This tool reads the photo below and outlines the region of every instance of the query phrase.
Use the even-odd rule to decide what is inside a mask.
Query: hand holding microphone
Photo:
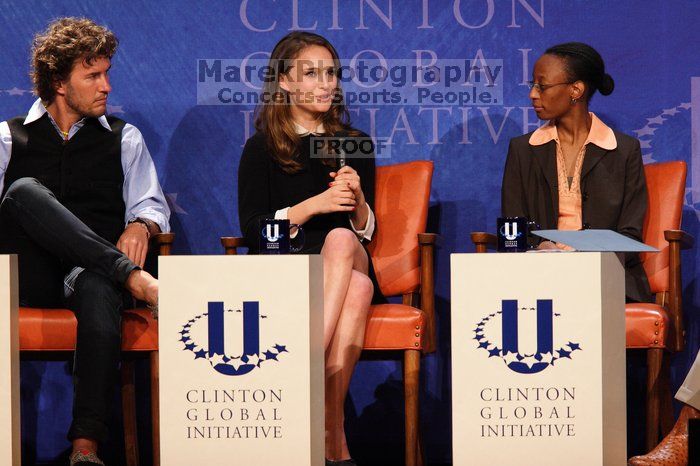
[[[353,191],[346,182],[332,182],[325,191],[310,199],[314,201],[315,207],[315,214],[322,214],[336,212],[352,212],[357,204],[356,196]]]
[[[346,185],[353,193],[358,206],[360,206],[365,203],[365,198],[361,187],[360,178],[356,171],[351,166],[346,165],[335,172],[331,172],[330,175],[334,180],[328,185],[331,186]]]

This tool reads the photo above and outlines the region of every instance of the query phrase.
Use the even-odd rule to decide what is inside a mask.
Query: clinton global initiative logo
[[[506,240],[511,241],[515,240],[521,236],[522,236],[522,232],[518,231],[518,222],[505,222],[501,229],[500,234],[504,236]]]
[[[268,223],[263,228],[261,232],[262,236],[269,242],[273,242],[274,243],[283,238],[284,234],[280,232],[280,227],[279,223],[272,224]]]
[[[260,314],[258,301],[245,301],[242,310],[224,309],[224,302],[208,302],[208,312],[195,316],[184,324],[180,333],[179,341],[184,345],[183,351],[193,352],[195,360],[202,359],[210,364],[219,373],[231,376],[238,376],[246,374],[268,362],[279,362],[282,353],[288,353],[287,347],[276,342],[266,345],[261,351],[261,324],[268,316]]]
[[[477,349],[482,349],[488,353],[488,358],[497,357],[503,360],[508,368],[518,373],[525,374],[534,374],[542,371],[563,359],[572,359],[572,353],[581,349],[580,344],[570,341],[560,346],[555,347],[555,318],[562,315],[553,312],[553,301],[549,299],[537,300],[537,307],[518,307],[518,300],[502,300],[502,309],[486,316],[479,322],[474,330],[474,339],[478,344]],[[519,331],[519,322],[533,324],[536,332],[536,341],[524,341],[529,334]]]

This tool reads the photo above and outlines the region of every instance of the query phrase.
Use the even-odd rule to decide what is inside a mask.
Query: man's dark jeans
[[[74,374],[75,387],[72,425],[68,434],[68,439],[87,438],[102,442],[106,439],[112,391],[117,379],[120,351],[121,312],[124,305],[124,284],[131,273],[139,268],[113,245],[95,233],[60,203],[52,193],[34,178],[23,178],[14,182],[8,189],[0,205],[0,253],[18,253],[20,305],[32,307],[69,307],[76,315],[78,326]],[[75,281],[73,294],[64,299],[63,281],[66,274],[75,267],[86,268]]]

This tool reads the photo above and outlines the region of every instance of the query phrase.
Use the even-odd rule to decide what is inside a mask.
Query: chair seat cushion
[[[20,351],[74,351],[76,342],[77,321],[72,311],[65,309],[28,308],[20,307],[19,312]],[[125,310],[122,315],[122,351],[158,351],[158,330],[157,321],[152,318],[150,310],[144,309]]]
[[[667,341],[670,325],[669,318],[667,313],[662,306],[650,303],[628,303],[625,308],[626,334],[626,348],[665,348]]]
[[[382,304],[371,306],[370,309],[365,332],[364,350],[388,350],[423,349],[422,337],[425,331],[425,314],[417,308],[401,304]]]

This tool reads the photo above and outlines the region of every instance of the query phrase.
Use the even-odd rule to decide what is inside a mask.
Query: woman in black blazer
[[[256,132],[246,143],[239,166],[238,183],[240,226],[251,252],[257,253],[262,219],[285,218],[296,224],[303,224],[306,240],[302,253],[322,255],[324,270],[324,340],[326,371],[325,424],[327,465],[352,465],[344,431],[344,403],[351,377],[363,346],[365,326],[370,303],[382,297],[373,279],[372,264],[363,243],[371,240],[375,226],[373,207],[375,168],[373,154],[359,158],[347,154],[346,166],[342,166],[329,147],[316,151],[315,138],[342,133],[344,138],[366,136],[350,127],[348,113],[343,103],[336,74],[340,67],[337,53],[330,43],[320,35],[304,32],[291,32],[278,43],[271,54],[270,67],[274,75],[265,85],[262,104],[258,109]]]
[[[647,206],[647,193],[639,140],[608,128],[589,108],[590,99],[596,91],[608,96],[613,90],[614,82],[605,70],[602,58],[592,47],[581,43],[566,43],[549,48],[535,64],[529,97],[539,118],[550,121],[537,130],[511,140],[502,183],[502,216],[524,216],[544,229],[609,229],[642,242],[642,229]],[[629,253],[625,258],[627,301],[646,301],[651,299],[648,281],[638,255]],[[558,248],[556,244],[544,240],[538,248]]]

